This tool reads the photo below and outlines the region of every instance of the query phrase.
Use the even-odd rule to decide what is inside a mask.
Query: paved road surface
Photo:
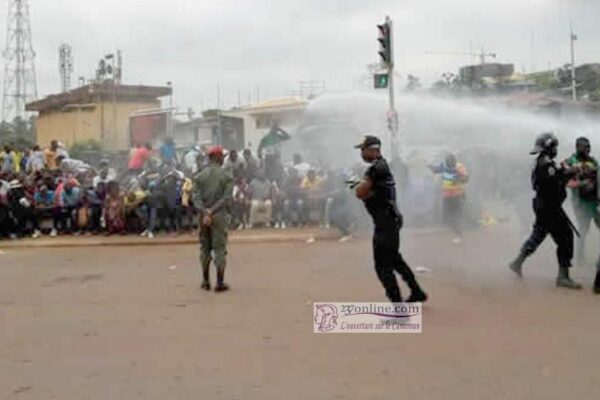
[[[369,241],[274,244],[238,244],[231,248],[230,282],[234,290],[225,294],[203,293],[198,288],[197,252],[194,245],[49,249],[5,249],[0,258],[0,399],[429,399],[595,399],[600,391],[600,298],[591,294],[592,267],[575,269],[574,275],[586,284],[586,290],[576,293],[553,288],[555,266],[552,247],[546,246],[526,267],[524,283],[516,280],[505,267],[505,261],[512,256],[519,241],[504,226],[469,234],[462,247],[453,247],[447,234],[407,234],[403,245],[407,259],[415,266],[424,265],[433,271],[419,276],[432,297],[424,312],[424,334],[313,335],[311,322],[313,301],[380,301],[384,296],[371,268]]]

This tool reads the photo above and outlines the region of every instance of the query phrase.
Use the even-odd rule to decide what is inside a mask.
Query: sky
[[[58,48],[62,42],[73,47],[74,65],[73,83],[79,76],[92,77],[98,61],[103,55],[121,49],[124,57],[124,84],[164,85],[168,81],[173,81],[175,105],[182,109],[190,107],[198,111],[220,105],[225,108],[289,94],[298,89],[300,81],[323,81],[328,91],[350,91],[368,84],[367,65],[378,61],[377,25],[388,15],[394,20],[394,47],[397,71],[402,78],[409,74],[417,76],[428,86],[446,72],[456,72],[460,66],[476,60],[468,55],[429,54],[433,52],[452,53],[484,49],[498,54],[498,61],[514,63],[517,71],[541,70],[569,63],[569,22],[572,21],[579,39],[576,45],[576,63],[600,61],[600,0],[241,0],[102,0],[29,0],[34,48],[37,54],[36,63],[39,98],[59,91]],[[0,20],[5,22],[9,0],[0,0]],[[0,32],[1,43],[5,42],[5,32]]]

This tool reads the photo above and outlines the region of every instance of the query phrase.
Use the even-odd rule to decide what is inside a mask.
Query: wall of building
[[[100,119],[98,111],[100,104],[93,104],[80,109],[74,109],[67,111],[50,111],[42,113],[37,120],[37,141],[40,146],[48,146],[52,140],[57,140],[64,143],[68,147],[72,146],[76,141],[100,140]]]
[[[51,141],[55,139],[64,143],[67,147],[71,147],[74,143],[86,141],[91,139],[103,143],[103,147],[107,150],[127,150],[130,146],[129,117],[133,112],[159,108],[160,101],[149,102],[116,103],[116,107],[112,102],[98,103],[80,108],[74,108],[64,111],[60,110],[44,112],[39,117],[37,123],[37,141],[42,146],[48,146]],[[102,131],[104,127],[104,137],[102,140]]]
[[[98,111],[104,115],[104,138],[103,142],[105,150],[126,150],[131,147],[129,125],[129,118],[131,114],[137,111],[156,109],[160,108],[160,101],[154,102],[130,103],[117,103],[116,107],[110,102],[104,102],[104,110]]]
[[[291,134],[298,125],[304,113],[303,109],[297,110],[274,110],[268,113],[253,114],[245,110],[236,110],[224,111],[222,115],[233,117],[242,118],[244,121],[244,131],[245,147],[250,149],[254,152],[257,152],[258,147],[262,139],[270,130],[273,123],[277,122],[280,127]]]

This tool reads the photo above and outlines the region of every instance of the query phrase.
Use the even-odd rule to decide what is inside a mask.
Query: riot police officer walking
[[[570,168],[565,165],[558,166],[554,160],[557,155],[558,141],[553,133],[543,133],[536,138],[535,145],[530,154],[538,156],[532,174],[532,185],[536,195],[533,201],[533,208],[535,215],[535,223],[530,237],[524,244],[517,258],[510,264],[510,268],[520,277],[522,276],[522,266],[526,258],[536,251],[549,233],[557,246],[557,252],[559,271],[556,281],[556,286],[572,289],[581,289],[581,285],[570,278],[569,273],[573,256],[574,240],[574,227],[563,209],[562,204],[567,197],[566,186],[570,178],[577,172],[577,168]]]

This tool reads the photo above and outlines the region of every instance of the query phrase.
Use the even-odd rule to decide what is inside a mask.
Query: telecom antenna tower
[[[59,48],[59,67],[61,82],[61,86],[62,92],[66,92],[70,90],[71,86],[71,77],[73,70],[73,66],[72,47],[67,44],[62,44]]]
[[[29,15],[29,5],[27,0],[9,0],[7,25],[6,46],[3,54],[5,62],[2,113],[2,120],[11,123],[15,117],[26,118],[25,105],[37,98],[37,89],[34,59],[35,55],[32,44],[32,39]]]

